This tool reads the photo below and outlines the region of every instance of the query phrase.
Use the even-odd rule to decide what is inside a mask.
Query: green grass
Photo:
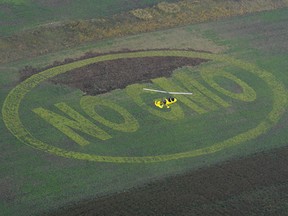
[[[233,106],[234,112],[224,118],[226,110],[223,108],[217,112],[201,116],[188,108],[186,112],[193,114],[187,116],[183,119],[169,124],[169,121],[161,119],[151,115],[147,116],[148,112],[144,112],[141,108],[134,105],[133,101],[123,92],[116,92],[111,95],[104,96],[107,100],[114,101],[117,99],[117,104],[126,109],[132,116],[142,118],[139,122],[140,127],[136,132],[130,133],[125,133],[113,130],[106,126],[90,119],[94,123],[102,128],[110,134],[113,138],[105,141],[95,140],[86,135],[84,137],[93,141],[89,146],[83,148],[70,141],[72,148],[86,153],[93,152],[97,152],[101,155],[106,155],[125,156],[128,149],[133,148],[135,152],[128,156],[133,156],[169,154],[175,153],[176,148],[178,153],[183,151],[194,145],[201,142],[203,148],[223,139],[223,134],[218,137],[218,131],[213,129],[220,127],[226,120],[230,122],[227,126],[232,128],[235,123],[235,128],[232,134],[225,134],[225,136],[230,137],[242,131],[244,131],[256,124],[268,114],[267,110],[260,112],[262,104],[267,100],[271,102],[270,92],[266,87],[266,91],[258,95],[258,102],[253,103],[249,109],[238,101],[240,107],[245,107],[244,111]],[[36,115],[28,115],[25,113],[31,113],[31,110],[40,106],[57,113],[64,114],[53,105],[60,102],[64,102],[76,110],[84,116],[87,117],[79,105],[79,102],[82,95],[77,91],[72,94],[64,88],[56,88],[52,85],[47,87],[41,85],[41,87],[29,96],[23,104],[23,108],[21,111],[24,125],[35,133],[39,139],[44,140],[49,143],[55,143],[58,147],[58,144],[64,148],[69,141],[62,133],[56,130]],[[107,119],[112,119],[112,122],[119,122],[119,113],[111,111],[108,107],[108,113],[102,113],[102,116]],[[249,115],[245,113],[246,109],[250,111],[254,110],[249,119],[245,117],[243,127],[236,127],[242,116]],[[153,103],[153,99],[163,95],[149,95],[146,99],[147,104]],[[208,128],[206,122],[211,122],[210,118],[215,118],[218,116],[217,121],[212,122]],[[198,134],[204,133],[209,132],[204,138]],[[64,147],[58,140],[64,140]],[[167,136],[167,131],[171,132],[170,136]],[[149,139],[144,135],[149,133]],[[186,130],[182,129],[185,124]],[[39,128],[43,128],[40,133]],[[165,127],[165,131],[160,129]],[[232,103],[238,102],[232,100]],[[230,100],[227,96],[226,100]],[[33,101],[37,101],[36,105]],[[260,87],[257,92],[261,90]]]
[[[178,69],[176,74],[186,73],[193,77],[212,92],[229,102],[232,106],[227,108],[221,107],[217,110],[211,111],[204,114],[197,114],[179,100],[178,106],[182,108],[186,118],[172,121],[153,116],[147,110],[140,107],[127,95],[127,91],[117,90],[103,96],[106,99],[113,101],[128,110],[137,120],[140,126],[139,130],[131,133],[117,131],[98,123],[89,117],[82,109],[79,102],[82,96],[79,90],[61,86],[55,86],[49,83],[43,83],[34,91],[29,93],[20,107],[20,116],[26,128],[37,138],[65,149],[87,153],[95,152],[103,155],[107,154],[125,156],[138,156],[173,153],[186,151],[208,146],[215,142],[219,142],[255,127],[272,110],[272,92],[262,80],[255,76],[238,68],[213,62],[202,66],[224,69],[231,72],[236,76],[250,85],[257,92],[257,99],[250,103],[243,102],[227,97],[205,83],[198,74],[201,67],[193,69]],[[0,161],[2,165],[0,172],[3,177],[0,181],[0,190],[9,183],[5,198],[0,200],[0,211],[6,215],[36,215],[71,202],[124,190],[167,175],[171,175],[221,162],[221,161],[287,145],[287,122],[288,114],[286,110],[277,125],[267,132],[256,138],[212,154],[196,157],[151,164],[131,164],[99,163],[65,158],[46,153],[23,144],[9,132],[2,121],[2,114],[0,119],[1,143]],[[206,23],[187,27],[192,34],[196,31],[205,38],[201,41],[214,40],[220,47],[224,44],[231,49],[224,51],[226,55],[251,63],[267,71],[288,87],[287,66],[288,53],[285,49],[277,54],[277,47],[286,45],[278,42],[276,33],[271,52],[266,52],[259,46],[253,46],[259,39],[264,47],[265,35],[251,29],[248,35],[244,31],[257,21],[260,28],[269,31],[279,31],[282,35],[288,33],[282,27],[284,22],[288,19],[287,9],[277,11],[261,13],[247,17],[241,17],[210,23]],[[31,110],[41,106],[63,115],[53,104],[64,101],[82,115],[102,128],[113,136],[112,140],[101,141],[85,134],[79,133],[92,143],[88,146],[83,148],[51,126]],[[30,60],[12,63],[1,68],[1,87],[0,102],[1,106],[10,89],[16,86],[17,76],[17,69],[11,67],[22,67],[26,64],[43,65],[63,56],[72,55],[70,50],[55,54]],[[107,50],[122,47],[130,47],[122,41],[109,40],[95,45],[92,49]],[[235,83],[220,77],[216,81],[228,89],[237,89]],[[143,42],[147,34],[142,34],[135,38],[128,38],[137,49],[137,41]],[[155,98],[161,98],[163,95],[143,95],[144,102],[148,104]],[[109,109],[109,120],[119,121],[119,115]],[[171,80],[182,87],[184,86],[175,76]],[[89,49],[81,47],[75,55]],[[172,37],[163,38],[164,42],[169,43]],[[242,25],[246,26],[241,33],[237,29]],[[160,38],[162,32],[152,33]],[[101,115],[108,114],[99,107]],[[153,43],[148,43],[147,47],[154,48]],[[237,34],[227,34],[237,30]],[[158,83],[167,83],[160,79]],[[236,199],[245,198],[248,194]],[[206,34],[209,28],[211,33]]]

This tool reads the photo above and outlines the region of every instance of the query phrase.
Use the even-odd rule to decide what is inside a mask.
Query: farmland
[[[51,34],[48,50],[40,54],[41,42],[20,48],[17,54],[12,53],[20,47],[18,36],[4,36],[2,47],[11,48],[0,67],[1,103],[1,151],[0,210],[5,215],[78,215],[85,212],[89,215],[157,215],[226,214],[283,215],[287,210],[287,125],[287,86],[288,31],[285,27],[288,20],[287,8],[275,9],[284,6],[286,1],[278,1],[272,8],[269,4],[255,11],[267,11],[236,16],[230,15],[218,21],[212,16],[204,22],[196,24],[179,23],[153,28],[153,18],[135,19],[130,17],[141,9],[144,16],[148,12],[156,17],[155,11],[168,10],[163,17],[168,20],[179,13],[184,1],[165,4],[154,1],[147,1],[135,6],[120,8],[121,2],[103,1],[99,8],[110,7],[114,10],[103,10],[102,17],[129,11],[130,21],[152,24],[144,31],[116,35],[128,25],[116,33],[100,39],[82,32],[84,39],[69,41],[66,48],[55,46]],[[192,96],[178,95],[178,102],[169,109],[157,109],[153,104],[153,100],[163,98],[162,94],[143,92],[144,87],[155,88],[170,91],[192,91]],[[87,12],[87,17],[82,16],[77,9],[77,14],[67,20],[98,18]],[[39,23],[27,22],[27,28],[36,28]],[[21,27],[16,25],[12,31],[0,29],[8,35]],[[26,1],[15,1],[15,5],[25,5],[31,7]],[[19,47],[6,43],[13,40]],[[65,43],[66,35],[58,40]],[[23,35],[32,35],[29,29]],[[60,29],[52,28],[53,34]],[[43,21],[51,22],[46,16]],[[73,1],[72,8],[78,5]]]

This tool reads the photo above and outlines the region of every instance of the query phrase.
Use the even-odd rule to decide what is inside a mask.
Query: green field
[[[230,159],[244,157],[260,151],[267,151],[287,145],[287,121],[288,53],[287,32],[288,8],[282,9],[187,26],[90,43],[71,49],[0,65],[0,101],[2,112],[0,125],[1,133],[1,148],[0,212],[4,215],[37,215],[79,201],[126,190],[163,177],[213,165]],[[171,78],[154,78],[151,83],[136,84],[101,95],[92,97],[84,96],[80,90],[66,86],[52,84],[44,76],[52,76],[97,61],[105,61],[113,59],[152,56],[175,56],[179,55],[204,58],[211,60],[196,67],[183,67],[175,70]],[[28,1],[11,1],[16,13],[19,7],[27,7],[24,21],[25,27],[30,27],[45,21],[50,17],[57,19],[91,18],[97,10],[100,17],[123,11],[122,2],[105,1],[101,4],[95,5],[94,1],[87,1],[86,15],[77,9],[83,1],[71,1],[71,14],[61,12],[65,7],[41,11],[40,3],[32,4]],[[35,75],[20,84],[18,70],[27,65],[39,68],[52,64],[55,60],[62,61],[66,58],[78,57],[89,51],[104,53],[123,50],[182,49],[188,48],[208,52],[172,51],[139,52],[132,54],[106,55],[102,57],[80,61],[49,70],[45,70],[39,75]],[[195,93],[191,96],[179,96],[179,102],[169,110],[159,110],[153,106],[153,100],[164,95],[141,92],[143,87],[158,88],[174,91],[187,90]],[[76,129],[81,121],[82,130],[66,131],[65,120]],[[42,13],[42,18],[33,23],[28,16],[32,14]],[[0,30],[9,33],[19,29],[22,24]],[[6,17],[8,23],[18,17],[17,12],[14,17]],[[143,1],[143,5],[152,4],[160,1]],[[143,6],[138,4],[126,9]],[[90,109],[95,102],[97,109]],[[73,110],[77,112],[77,117],[73,116]],[[51,116],[54,112],[54,124]],[[100,115],[95,117],[95,110]]]
[[[65,1],[51,0],[53,1],[45,0],[36,1],[28,0],[1,0],[0,15],[1,24],[0,35],[7,35],[22,30],[32,28],[40,24],[55,23],[71,20],[86,19],[92,19],[112,16],[118,13],[128,11],[135,8],[139,8],[153,5],[162,1],[158,0],[133,1],[113,0],[102,0],[98,1],[88,0],[71,0]],[[168,2],[173,2],[173,0],[169,0]]]

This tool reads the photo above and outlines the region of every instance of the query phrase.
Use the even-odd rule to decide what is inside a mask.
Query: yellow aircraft
[[[164,108],[162,107],[166,106],[166,108],[170,108],[170,104],[171,105],[177,102],[177,99],[173,97],[169,97],[167,98],[166,98],[162,100],[155,100],[154,102],[155,106],[159,108]],[[174,94],[174,95],[176,94],[187,95],[191,95],[194,93],[188,92],[172,92],[157,90],[153,89],[143,88],[143,90],[155,92],[157,92],[169,94]]]
[[[162,100],[157,100],[154,102],[155,106],[159,107],[160,108],[164,108],[162,107],[166,106],[166,108],[170,108],[170,105],[176,103],[177,101],[177,99],[172,97],[168,97],[170,98],[166,98]]]

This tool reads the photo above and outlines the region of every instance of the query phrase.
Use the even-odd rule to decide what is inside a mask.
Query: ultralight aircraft
[[[177,99],[174,97],[168,97],[161,100],[156,100],[154,101],[154,105],[159,108],[163,108],[165,106],[166,108],[170,108],[170,104],[171,105],[177,102]],[[172,94],[176,95],[175,94],[187,95],[191,95],[194,93],[188,92],[172,92],[157,90],[153,89],[143,88],[143,90],[148,91],[159,92],[161,93]]]

